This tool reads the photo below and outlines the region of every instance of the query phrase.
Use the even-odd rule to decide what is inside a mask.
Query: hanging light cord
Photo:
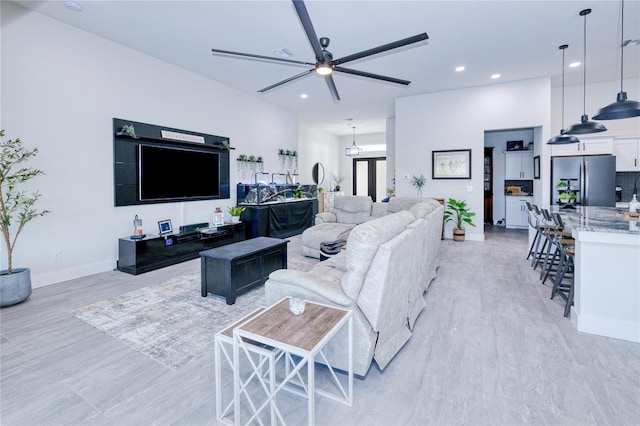
[[[564,48],[561,47],[562,51],[562,115],[561,113],[562,120],[562,124],[561,135],[564,131],[564,108],[565,86],[565,51],[566,47]]]
[[[624,0],[622,0],[621,3],[621,28],[620,30],[621,40],[620,44],[621,48],[621,58],[620,81],[621,85],[620,88],[620,92],[623,92],[623,80],[624,58],[624,47],[623,42],[624,34],[623,36],[624,24]]]
[[[583,69],[583,115],[586,115],[586,67],[587,69],[586,62],[586,56],[587,48],[586,50],[587,38],[587,27],[586,22],[588,13],[585,13],[584,18],[584,32],[583,55],[583,62],[584,60]]]

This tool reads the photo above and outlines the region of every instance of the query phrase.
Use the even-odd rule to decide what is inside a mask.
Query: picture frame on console
[[[172,220],[168,219],[167,220],[163,220],[159,221],[158,222],[159,231],[160,235],[165,235],[173,233],[171,221]]]
[[[432,151],[432,179],[471,179],[471,149],[466,149],[462,150],[454,150]]]

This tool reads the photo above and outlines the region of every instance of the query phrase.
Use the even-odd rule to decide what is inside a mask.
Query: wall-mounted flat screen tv
[[[139,201],[179,200],[220,198],[220,153],[194,149],[185,149],[173,147],[161,147],[145,145],[139,145]]]

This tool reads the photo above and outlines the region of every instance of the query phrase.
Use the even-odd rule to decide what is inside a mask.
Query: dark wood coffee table
[[[209,293],[225,297],[228,305],[234,304],[237,295],[266,282],[270,273],[278,269],[287,269],[287,246],[288,240],[266,237],[259,237],[252,239],[227,245],[200,252],[201,260],[201,296],[206,298]]]

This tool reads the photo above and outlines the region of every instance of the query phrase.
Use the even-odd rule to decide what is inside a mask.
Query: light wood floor
[[[333,425],[378,425],[473,424],[640,425],[640,345],[618,340],[578,333],[564,316],[562,299],[549,300],[550,288],[541,284],[525,259],[527,249],[526,232],[489,228],[484,242],[442,243],[442,266],[425,297],[427,305],[416,324],[413,337],[383,372],[374,365],[365,379],[356,379],[353,408],[344,407],[320,397],[316,399],[317,424]],[[26,303],[0,310],[1,352],[0,423],[4,425],[173,425],[216,424],[215,413],[213,351],[174,372],[68,314],[73,309],[180,275],[199,271],[199,260],[136,276],[113,271],[37,289]],[[303,400],[282,398],[283,412],[293,415],[292,425],[306,422]]]

